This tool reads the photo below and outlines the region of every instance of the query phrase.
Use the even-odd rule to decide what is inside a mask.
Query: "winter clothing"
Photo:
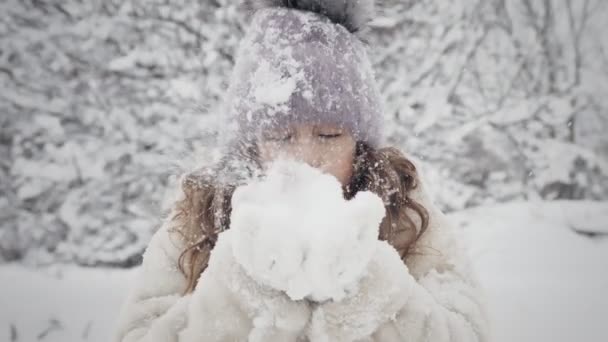
[[[171,232],[177,221],[167,220],[153,238],[145,253],[136,284],[121,313],[116,341],[123,342],[282,341],[389,341],[480,342],[488,340],[484,309],[476,281],[471,274],[466,254],[458,248],[452,226],[426,195],[423,183],[409,195],[430,212],[429,226],[417,242],[417,254],[408,255],[404,264],[392,246],[379,240],[363,276],[342,300],[317,303],[290,300],[284,293],[261,285],[253,279],[233,256],[234,230],[220,233],[206,269],[192,293],[183,295],[187,280],[178,268],[178,258],[186,246],[181,237]],[[259,2],[249,30],[238,52],[227,99],[229,118],[235,121],[239,134],[252,138],[262,130],[299,122],[339,124],[351,131],[356,140],[377,146],[380,141],[381,102],[369,61],[362,42],[352,34],[362,24],[373,5],[373,0],[348,1],[344,0],[268,0]],[[415,222],[417,215],[412,211],[410,215]]]
[[[243,136],[253,139],[261,131],[297,123],[327,123],[336,124],[350,131],[356,139],[377,147],[381,140],[381,124],[383,109],[371,66],[363,42],[346,28],[354,30],[363,24],[373,11],[373,0],[346,2],[342,0],[310,1],[303,0],[286,4],[287,1],[267,1],[254,1],[254,12],[249,28],[239,46],[225,104],[228,121],[239,134],[228,134],[241,140]]]
[[[419,188],[411,193],[411,197],[427,209],[430,217],[428,229],[416,243],[423,248],[424,253],[407,255],[405,266],[395,249],[384,241],[378,241],[378,250],[368,267],[368,274],[360,282],[359,291],[350,298],[336,303],[329,302],[313,309],[313,315],[309,326],[311,341],[371,341],[386,342],[409,341],[457,342],[490,341],[484,295],[470,269],[470,262],[455,238],[454,228],[443,214],[428,197],[422,182]]]
[[[181,295],[186,285],[184,276],[177,267],[179,255],[186,248],[181,238],[170,233],[172,222],[167,220],[153,237],[144,255],[144,259],[132,292],[124,306],[119,323],[116,340],[123,342],[186,341],[294,341],[304,328],[310,316],[310,306],[304,301],[291,301],[285,294],[261,285],[250,278],[233,258],[230,235],[234,232],[228,231],[221,234],[213,250],[208,267],[201,275],[195,291],[191,294]]]
[[[180,296],[186,284],[184,277],[177,268],[178,257],[184,246],[179,237],[168,232],[174,222],[168,220],[154,236],[144,255],[144,259],[137,281],[120,317],[116,342],[153,341],[197,342],[204,341],[428,341],[456,341],[469,342],[489,340],[483,302],[477,283],[469,269],[469,261],[454,239],[454,229],[426,194],[422,182],[419,187],[410,194],[412,198],[423,205],[430,213],[429,226],[417,243],[424,247],[419,254],[408,255],[404,264],[391,246],[381,241],[356,292],[339,302],[328,302],[312,305],[305,302],[288,300],[283,293],[265,288],[246,275],[230,253],[231,230],[221,233],[216,246],[213,250],[208,269],[201,275],[199,283],[192,294]]]

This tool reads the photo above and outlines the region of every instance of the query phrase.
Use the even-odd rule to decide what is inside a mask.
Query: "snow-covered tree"
[[[234,52],[249,17],[237,9],[237,1],[148,0],[38,1],[4,0],[0,7],[0,260],[24,260],[31,263],[72,262],[88,265],[133,266],[158,223],[160,204],[179,159],[209,162],[216,157],[212,146],[221,104],[232,68]],[[370,53],[385,103],[388,140],[418,160],[444,209],[453,210],[488,202],[539,198],[608,199],[608,193],[608,40],[602,29],[608,17],[608,4],[601,0],[475,0],[425,0],[413,1],[387,0],[378,2],[378,15],[362,35],[370,42]]]

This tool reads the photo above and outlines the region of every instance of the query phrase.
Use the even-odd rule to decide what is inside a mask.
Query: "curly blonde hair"
[[[239,179],[243,180],[261,168],[256,145],[241,143],[212,169],[197,170],[185,176],[180,183],[185,196],[175,204],[173,218],[175,223],[173,230],[185,240],[186,246],[178,261],[179,268],[187,280],[187,287],[183,293],[191,293],[196,286],[200,274],[206,269],[211,252],[216,242],[219,233],[230,228],[231,198]],[[407,256],[416,253],[411,248],[427,228],[429,219],[428,210],[407,195],[419,185],[416,166],[397,149],[391,147],[375,149],[362,142],[357,142],[351,181],[343,190],[345,199],[351,199],[359,191],[369,190],[381,197],[385,205],[386,215],[381,223],[378,239],[387,241],[396,248],[404,261]],[[419,217],[419,228],[407,212],[415,212]],[[233,179],[228,179],[227,174],[238,175]],[[241,170],[240,179],[238,174],[237,170]]]

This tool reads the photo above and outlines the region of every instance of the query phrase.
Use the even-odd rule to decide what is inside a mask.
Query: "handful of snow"
[[[332,299],[338,301],[355,288],[358,279],[362,277],[377,245],[379,226],[385,212],[382,200],[376,195],[368,191],[359,193],[350,201],[344,199],[341,186],[336,178],[306,164],[290,160],[278,160],[269,167],[264,178],[249,183],[236,189],[232,198],[231,228],[234,240],[232,245],[235,258],[250,276],[260,283],[285,292],[293,301],[305,298],[317,301]]]

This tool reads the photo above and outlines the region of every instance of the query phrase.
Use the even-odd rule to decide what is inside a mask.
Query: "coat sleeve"
[[[467,254],[457,238],[454,228],[445,216],[430,199],[422,182],[410,196],[429,211],[429,226],[416,243],[416,252],[406,258],[407,271],[402,275],[411,279],[404,304],[393,317],[379,327],[371,337],[373,341],[390,342],[388,341],[482,342],[489,341],[489,325],[485,304],[485,297],[473,272]]]
[[[115,338],[119,342],[149,342],[160,341],[184,342],[244,340],[251,329],[251,322],[238,307],[228,291],[212,279],[201,281],[192,293],[184,295],[182,293],[186,286],[186,279],[178,268],[177,261],[184,247],[182,239],[170,232],[171,220],[167,220],[153,236],[143,256],[143,263],[137,272],[135,282],[119,316]]]

